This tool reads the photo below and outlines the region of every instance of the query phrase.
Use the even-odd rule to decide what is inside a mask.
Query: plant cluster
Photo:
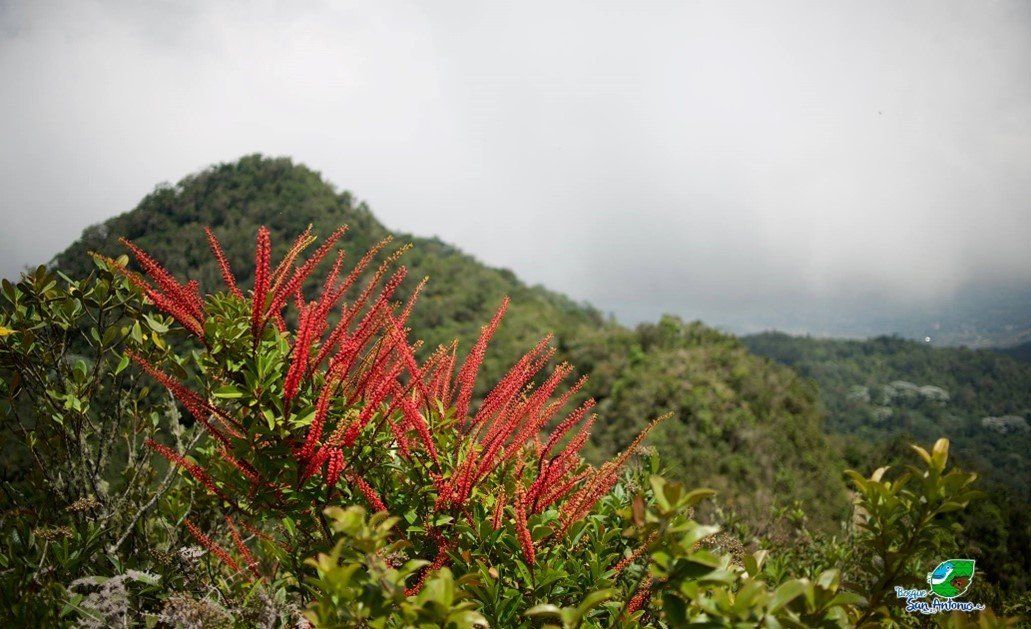
[[[245,291],[213,231],[206,236],[226,288],[204,295],[197,281],[182,282],[134,243],[125,241],[141,272],[131,270],[127,260],[95,256],[98,272],[78,283],[42,269],[3,289],[8,304],[0,318],[0,346],[5,387],[4,431],[25,463],[12,463],[7,474],[1,575],[12,619],[28,624],[71,622],[88,625],[419,627],[845,626],[907,620],[888,599],[889,588],[917,577],[924,554],[948,547],[946,514],[974,500],[973,475],[946,469],[948,444],[943,440],[902,476],[852,474],[857,516],[840,541],[808,533],[805,557],[744,548],[754,542],[697,522],[693,511],[714,493],[665,480],[659,457],[641,446],[656,419],[610,460],[594,466],[582,456],[596,421],[594,401],[581,395],[584,383],[544,337],[485,389],[477,385],[488,347],[509,306],[506,299],[462,358],[453,342],[429,350],[409,340],[411,316],[423,283],[403,301],[396,298],[408,271],[397,262],[406,249],[381,241],[345,270],[341,227],[320,244],[305,230],[276,262],[268,229],[257,234],[253,285]],[[62,516],[43,518],[39,500]],[[1005,624],[986,613],[979,622]]]

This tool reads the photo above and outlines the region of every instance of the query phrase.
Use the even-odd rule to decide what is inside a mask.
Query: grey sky
[[[880,304],[887,308],[934,303],[973,283],[1031,284],[1031,6],[1025,2],[488,3],[0,2],[0,275],[9,276],[24,264],[45,261],[91,224],[132,208],[154,185],[250,152],[292,156],[365,200],[389,227],[444,238],[486,261],[635,321],[671,311],[717,323],[808,304]]]

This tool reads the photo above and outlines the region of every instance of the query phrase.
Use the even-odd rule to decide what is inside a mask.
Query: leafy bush
[[[320,283],[313,280],[344,231],[338,229],[304,260],[315,238],[306,230],[273,266],[269,231],[260,229],[257,238],[254,287],[244,294],[214,233],[207,236],[227,289],[204,296],[196,282],[181,282],[128,240],[143,275],[130,270],[126,261],[96,256],[99,271],[79,283],[42,269],[4,290],[9,305],[0,318],[0,354],[7,395],[3,418],[10,458],[1,560],[5,605],[22,625],[74,621],[82,625],[277,626],[307,621],[318,626],[437,627],[843,626],[911,621],[889,597],[894,587],[917,582],[923,559],[952,551],[954,524],[945,517],[977,497],[973,474],[947,470],[948,441],[915,450],[923,463],[899,473],[881,468],[868,477],[851,471],[856,515],[835,537],[809,532],[801,505],[779,511],[793,526],[794,546],[736,536],[750,529],[699,524],[694,511],[715,492],[667,480],[655,450],[640,448],[654,421],[611,460],[594,467],[582,455],[594,423],[593,400],[581,400],[583,384],[543,338],[485,390],[477,377],[509,302],[505,300],[460,362],[456,344],[438,346],[421,360],[407,328],[419,289],[401,304],[394,298],[408,271],[394,265],[406,247],[387,254],[384,240],[345,273],[340,252]],[[987,613],[977,619],[984,627],[1008,623]],[[195,422],[192,428],[179,423],[180,405]],[[48,451],[65,467],[46,466]],[[164,458],[152,464],[145,447]]]
[[[191,436],[179,423],[176,407],[130,364],[124,352],[130,351],[171,369],[181,369],[165,338],[172,321],[161,314],[146,313],[139,292],[120,276],[102,268],[77,281],[41,267],[14,284],[4,280],[2,287],[4,306],[0,313],[0,376],[3,492],[0,496],[3,537],[0,541],[0,600],[11,613],[10,621],[29,626],[52,619],[62,610],[63,585],[88,575],[110,571],[113,557],[133,568],[149,550],[148,545],[161,536],[148,516],[160,498],[176,483],[173,473],[160,475],[143,443],[160,432],[173,441],[178,452],[189,448]],[[36,592],[30,601],[24,597],[27,591]]]
[[[457,575],[480,574],[483,613],[503,626],[537,600],[579,601],[606,568],[590,552],[618,540],[617,531],[589,520],[594,508],[614,487],[647,428],[622,455],[596,468],[578,456],[594,421],[591,400],[574,407],[570,402],[584,380],[561,391],[573,368],[563,362],[544,372],[555,354],[544,339],[517,361],[474,411],[472,403],[477,372],[506,308],[506,300],[459,367],[455,345],[439,347],[420,365],[403,329],[415,299],[396,307],[390,300],[406,269],[389,270],[403,248],[387,257],[363,289],[354,284],[379,251],[374,248],[344,277],[339,255],[313,301],[306,301],[301,292],[305,280],[329,253],[343,230],[338,230],[303,263],[297,260],[314,239],[303,233],[276,268],[271,265],[268,231],[260,230],[257,243],[255,288],[245,298],[213,234],[209,238],[229,290],[202,299],[194,284],[180,284],[147,255],[127,242],[150,280],[108,260],[111,269],[124,274],[201,343],[194,360],[200,393],[135,353],[130,355],[152,376],[167,387],[211,437],[188,458],[152,439],[147,445],[187,472],[211,497],[201,513],[206,523],[184,520],[189,532],[239,579],[275,579],[282,568],[287,588],[303,570],[302,560],[332,538],[324,505],[360,503],[401,516],[392,522],[409,558],[429,562],[406,586],[408,594],[417,596],[433,572],[450,564]],[[355,294],[334,322],[329,315],[353,288]],[[217,515],[224,516],[223,534],[210,532]],[[296,324],[291,331],[287,307],[297,307]],[[505,578],[491,577],[499,565],[506,565]]]

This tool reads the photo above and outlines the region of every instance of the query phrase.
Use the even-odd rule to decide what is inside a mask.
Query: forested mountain
[[[480,386],[496,381],[502,371],[546,333],[554,333],[559,356],[590,377],[585,393],[598,398],[600,415],[591,445],[596,456],[610,455],[624,447],[657,413],[674,412],[652,439],[676,475],[694,485],[719,488],[721,502],[748,519],[765,518],[773,505],[805,500],[812,506],[811,520],[827,526],[846,509],[840,461],[822,435],[815,391],[787,368],[753,355],[735,339],[697,323],[687,324],[673,318],[631,330],[604,319],[596,310],[540,287],[528,287],[508,270],[490,268],[442,241],[390,233],[352,193],[335,191],[316,172],[285,159],[271,159],[255,155],[190,176],[175,185],[159,187],[131,211],[86,230],[80,240],[54,258],[55,267],[73,277],[83,275],[92,267],[89,250],[117,256],[125,251],[117,238],[127,237],[162,261],[176,276],[198,278],[205,289],[217,291],[222,284],[217,265],[210,254],[202,227],[211,226],[222,242],[238,280],[246,287],[253,281],[253,238],[260,224],[271,229],[274,259],[310,224],[323,237],[343,223],[351,226],[343,242],[352,262],[380,239],[393,234],[396,243],[411,242],[415,246],[401,259],[410,269],[402,297],[427,275],[430,279],[411,317],[413,336],[424,339],[426,351],[457,337],[466,349],[506,294],[513,303],[488,353]]]

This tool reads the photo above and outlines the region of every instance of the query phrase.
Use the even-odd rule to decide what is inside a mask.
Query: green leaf
[[[810,584],[804,581],[798,579],[784,582],[774,593],[770,601],[769,610],[774,613],[799,596],[803,595]]]
[[[619,591],[615,587],[597,591],[588,594],[577,608],[578,614],[577,620],[581,619],[586,614],[606,601],[614,598],[619,595]]]
[[[530,608],[523,614],[530,617],[553,618],[560,618],[562,609],[553,604],[540,604]]]
[[[230,384],[231,385],[225,385],[217,389],[213,393],[214,396],[221,399],[238,399],[244,397],[244,392],[239,390],[235,386]]]
[[[168,326],[148,314],[144,314],[144,317],[149,327],[155,332],[161,334],[167,333],[169,329]]]

